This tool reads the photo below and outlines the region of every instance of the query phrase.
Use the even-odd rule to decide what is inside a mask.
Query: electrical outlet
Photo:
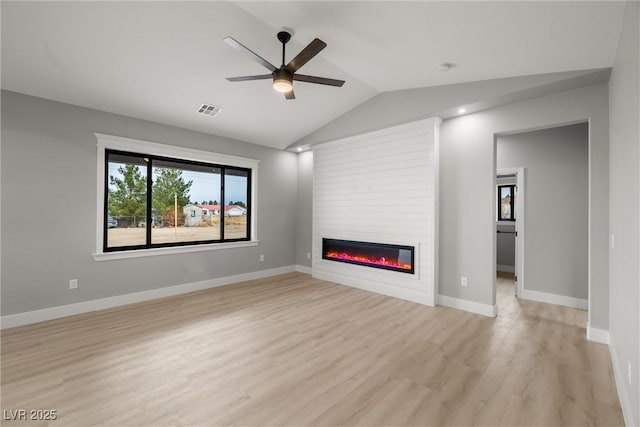
[[[260,262],[264,262],[265,257],[264,256],[263,254],[260,254],[259,258]]]
[[[630,386],[632,383],[632,366],[630,361],[628,359],[627,367],[628,365],[628,382]]]
[[[77,289],[78,287],[78,279],[73,279],[69,280],[69,289]]]
[[[462,275],[460,285],[463,287],[467,287],[468,285],[468,281],[467,277],[463,276]]]
[[[307,259],[311,259],[311,253],[309,252],[307,252]]]

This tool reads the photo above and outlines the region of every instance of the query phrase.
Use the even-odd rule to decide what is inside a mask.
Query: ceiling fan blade
[[[292,89],[291,91],[287,92],[284,93],[284,95],[287,100],[291,100],[295,99],[295,95]]]
[[[328,45],[320,39],[316,38],[308,45],[294,58],[288,63],[286,67],[290,72],[294,73],[315,56]]]
[[[259,75],[247,76],[235,77],[227,78],[227,80],[232,82],[243,81],[259,80],[266,79],[270,79],[274,76],[271,74],[266,74],[264,75]]]
[[[342,80],[340,80],[313,76],[297,74],[293,74],[293,80],[311,83],[340,87],[346,82]]]
[[[231,37],[227,37],[223,39],[225,42],[236,49],[245,53],[251,57],[254,60],[262,65],[270,71],[274,72],[277,68],[272,64],[233,38]]]

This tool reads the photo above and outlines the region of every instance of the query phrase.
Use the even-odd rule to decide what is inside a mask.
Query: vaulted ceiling
[[[383,2],[311,2],[2,2],[2,88],[35,96],[279,148],[291,145],[376,95],[383,92],[517,76],[611,67],[613,63],[625,5],[621,2]],[[237,83],[227,82],[226,77],[266,73],[261,66],[222,41],[225,36],[232,36],[274,64],[280,64],[281,47],[274,35],[284,26],[296,33],[287,47],[287,61],[317,36],[329,46],[301,69],[302,73],[346,80],[342,89],[294,82],[297,99],[289,102],[271,88],[269,80]],[[202,102],[222,107],[222,112],[214,118],[196,114]],[[447,72],[439,71],[437,65],[447,62],[455,65]]]

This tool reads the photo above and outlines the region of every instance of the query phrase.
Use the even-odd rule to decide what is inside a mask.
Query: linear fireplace
[[[414,274],[414,247],[410,246],[367,242],[322,238],[322,258],[328,260],[407,273]]]

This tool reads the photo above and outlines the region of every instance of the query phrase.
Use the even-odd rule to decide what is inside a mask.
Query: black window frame
[[[252,168],[183,159],[136,152],[105,148],[104,153],[104,189],[103,212],[103,252],[116,252],[159,248],[191,246],[250,241],[251,237],[252,213]],[[159,243],[151,243],[153,208],[152,210],[153,161],[165,161],[188,165],[209,167],[220,169],[220,202],[221,209],[220,232],[220,239]],[[147,171],[146,178],[146,192],[145,232],[146,240],[145,244],[113,247],[108,247],[108,238],[109,162],[110,154],[140,157],[145,159]],[[225,174],[227,170],[245,171],[247,175],[247,189],[246,214],[247,218],[246,237],[242,238],[225,238],[224,230],[225,226],[224,214],[225,198]]]
[[[497,221],[516,221],[515,214],[515,204],[516,184],[507,184],[505,185],[498,185],[497,198]],[[509,188],[510,196],[510,218],[503,218],[501,209],[502,205],[501,200],[502,188]]]

